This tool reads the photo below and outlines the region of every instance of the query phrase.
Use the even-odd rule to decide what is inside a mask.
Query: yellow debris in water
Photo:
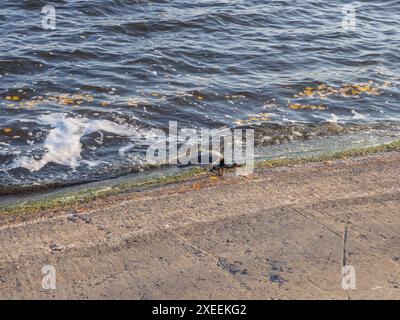
[[[13,130],[10,128],[5,128],[3,129],[4,133],[8,134],[12,132]]]
[[[326,110],[327,108],[326,106],[322,104],[318,105],[311,105],[296,103],[291,103],[293,104],[289,104],[289,108],[290,108],[293,110]]]
[[[92,95],[88,94],[72,94],[74,95],[66,94],[60,94],[62,95],[51,96],[53,95],[43,96],[37,96],[30,99],[32,100],[23,100],[18,103],[17,107],[22,108],[32,108],[40,103],[46,103],[53,102],[63,106],[71,106],[76,107],[80,105],[85,102],[92,102],[94,99]],[[22,99],[17,96],[7,96],[5,100],[14,101],[18,101]],[[10,104],[10,107],[16,105]]]
[[[344,97],[359,97],[360,94],[364,93],[370,95],[380,95],[380,92],[377,87],[372,87],[373,82],[371,79],[368,83],[356,84],[346,84],[338,88],[331,87],[324,83],[317,86],[317,88],[315,89],[311,87],[307,87],[302,91],[294,95],[294,98],[314,97],[316,94],[319,98],[324,99],[332,95],[338,95]],[[386,87],[390,84],[387,82],[382,86]]]
[[[5,98],[6,100],[17,101],[21,99],[17,96],[8,96]]]
[[[244,125],[249,125],[255,123],[266,122],[271,120],[271,114],[267,113],[262,113],[258,114],[250,114],[247,119],[238,119],[233,123],[239,126]]]
[[[362,92],[370,92],[371,90],[371,88],[369,84],[367,86],[367,84],[365,85],[353,85],[353,89],[354,88],[359,91]]]

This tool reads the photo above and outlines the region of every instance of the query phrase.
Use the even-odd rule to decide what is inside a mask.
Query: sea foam
[[[82,137],[95,132],[107,132],[121,136],[132,137],[140,134],[139,130],[130,126],[118,124],[108,120],[91,120],[84,118],[73,118],[64,113],[58,113],[56,114],[48,114],[40,116],[38,123],[51,126],[43,146],[46,152],[40,160],[36,159],[31,156],[22,156],[16,159],[12,165],[12,168],[24,168],[32,172],[40,170],[49,163],[53,163],[67,166],[73,169],[78,168],[81,162],[82,145],[80,141]]]

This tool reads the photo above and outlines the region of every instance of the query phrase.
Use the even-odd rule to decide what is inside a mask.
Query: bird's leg
[[[222,177],[224,173],[225,163],[223,156],[220,160],[220,162],[218,166],[218,176],[221,176]]]
[[[219,166],[215,166],[213,167],[208,171],[211,173],[216,176],[219,176]],[[217,169],[217,173],[216,171]]]

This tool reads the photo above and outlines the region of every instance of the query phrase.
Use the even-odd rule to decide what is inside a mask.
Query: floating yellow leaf
[[[8,134],[12,132],[13,130],[10,128],[5,128],[3,129],[4,133]]]
[[[366,92],[371,91],[371,89],[370,85],[353,85],[352,88],[353,86],[353,91],[355,90],[361,92]]]

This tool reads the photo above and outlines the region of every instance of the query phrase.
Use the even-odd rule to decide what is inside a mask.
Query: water
[[[145,155],[149,142],[144,139],[153,128],[167,129],[169,121],[177,121],[179,128],[251,127],[256,129],[256,144],[266,150],[289,141],[334,136],[383,128],[388,132],[399,124],[400,110],[397,103],[399,97],[400,1],[375,1],[353,2],[356,14],[355,30],[342,29],[343,7],[349,1],[338,1],[334,4],[322,1],[210,1],[206,0],[188,1],[179,0],[169,1],[76,0],[52,1],[57,13],[56,30],[43,30],[41,9],[48,1],[25,0],[15,1],[3,0],[0,15],[0,186],[2,192],[13,186],[74,183],[152,169],[146,162]]]

